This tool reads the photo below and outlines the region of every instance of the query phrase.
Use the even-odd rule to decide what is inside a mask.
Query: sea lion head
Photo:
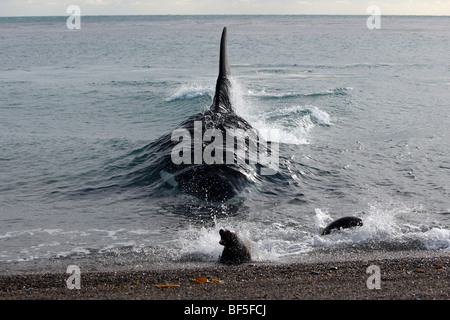
[[[228,247],[234,244],[238,241],[238,239],[237,235],[233,232],[229,230],[225,229],[220,229],[219,233],[221,237],[221,239],[219,242],[219,244],[224,245],[222,246]]]

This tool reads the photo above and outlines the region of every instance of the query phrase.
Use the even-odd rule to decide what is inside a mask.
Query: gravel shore
[[[130,300],[134,299],[155,300],[316,300],[384,300],[388,299],[401,300],[419,299],[424,300],[448,300],[450,296],[449,288],[450,278],[450,258],[445,256],[426,258],[397,258],[357,261],[278,264],[252,263],[237,265],[217,265],[200,268],[140,271],[102,272],[80,272],[80,289],[68,289],[66,282],[70,275],[66,273],[53,273],[21,275],[0,275],[0,299],[5,300],[109,300],[113,299]],[[368,266],[379,266],[379,276],[367,273]]]

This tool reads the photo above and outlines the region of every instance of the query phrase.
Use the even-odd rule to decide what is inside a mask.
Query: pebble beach
[[[139,271],[99,272],[81,272],[79,289],[69,289],[67,282],[70,275],[65,273],[53,273],[6,275],[0,276],[0,300],[117,300],[134,300],[138,299],[149,300],[414,300],[448,300],[450,296],[449,288],[450,278],[450,258],[446,256],[432,257],[392,258],[387,259],[278,264],[254,263],[235,265],[219,265],[179,269]],[[376,265],[379,269],[379,278],[374,272],[368,273],[368,267]]]

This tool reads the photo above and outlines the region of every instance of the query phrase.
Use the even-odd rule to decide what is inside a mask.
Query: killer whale
[[[192,115],[184,121],[171,133],[166,134],[146,147],[145,152],[149,157],[147,162],[146,175],[167,188],[172,188],[200,199],[215,202],[222,202],[230,199],[241,193],[244,188],[260,179],[260,173],[262,166],[259,162],[250,161],[258,156],[258,149],[263,143],[259,137],[257,130],[235,112],[232,101],[232,85],[227,55],[227,28],[223,27],[220,44],[219,71],[212,103],[210,107],[203,112]],[[200,157],[206,153],[209,155],[213,163]],[[242,153],[234,152],[242,149]],[[227,158],[226,162],[217,160],[223,160]]]

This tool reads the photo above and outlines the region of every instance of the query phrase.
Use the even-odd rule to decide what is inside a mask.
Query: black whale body
[[[324,235],[331,234],[332,230],[336,230],[350,228],[360,226],[364,225],[363,224],[362,219],[357,217],[349,216],[345,217],[343,217],[335,220],[329,224],[325,227],[321,234]]]
[[[181,123],[177,128],[187,130],[192,138],[191,143],[191,163],[174,164],[171,153],[181,141],[172,141],[172,133],[165,134],[145,147],[144,152],[147,158],[140,164],[139,175],[134,177],[133,182],[148,183],[144,180],[150,181],[154,184],[161,184],[161,179],[164,185],[175,188],[180,192],[194,196],[199,199],[216,202],[221,202],[232,198],[241,193],[243,189],[251,183],[259,179],[257,172],[258,164],[250,164],[244,161],[236,161],[238,156],[234,155],[235,163],[227,164],[225,154],[230,151],[226,149],[226,136],[230,134],[229,129],[237,129],[247,133],[250,129],[256,131],[246,120],[236,114],[233,109],[230,95],[231,91],[231,83],[229,79],[229,70],[226,51],[226,39],[227,29],[224,27],[221,40],[220,51],[219,75],[217,80],[215,93],[212,105],[204,112],[193,115]],[[201,123],[202,137],[207,129],[217,129],[223,134],[223,147],[225,151],[223,158],[223,163],[206,164],[204,160],[200,163],[194,163],[195,134],[194,129]],[[248,152],[249,140],[247,136],[247,140],[235,141],[234,148],[242,148]],[[202,151],[210,142],[202,143]]]

